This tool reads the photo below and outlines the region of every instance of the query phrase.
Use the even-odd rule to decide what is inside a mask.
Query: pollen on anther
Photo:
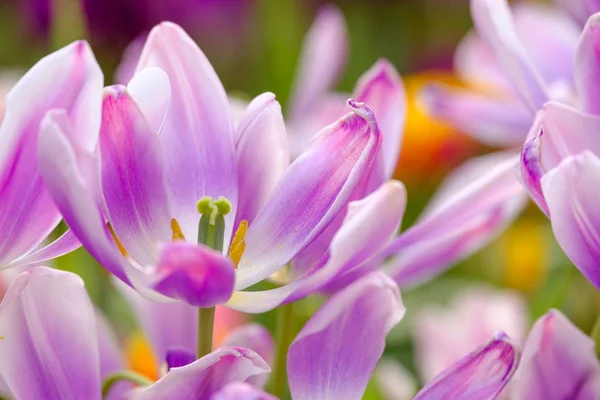
[[[172,239],[173,241],[178,240],[186,240],[181,228],[178,222],[175,218],[172,218],[170,224],[172,232]]]
[[[248,220],[242,220],[239,225],[237,230],[232,240],[229,251],[229,257],[233,262],[236,267],[237,267],[245,250],[246,245],[245,240],[245,236],[247,232],[248,228]]]

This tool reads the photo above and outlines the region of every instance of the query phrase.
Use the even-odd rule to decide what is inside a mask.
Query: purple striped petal
[[[221,390],[212,396],[210,400],[277,400],[277,398],[256,388],[249,384],[241,382],[235,382],[227,385]]]
[[[402,318],[405,311],[397,286],[387,277],[380,273],[373,273],[356,282],[332,297],[307,323],[289,347],[287,358],[288,377],[291,394],[295,400],[336,398],[343,399],[361,399],[370,378],[385,347],[385,338],[388,333]]]
[[[0,224],[2,235],[0,242],[0,264],[5,265],[36,248],[60,221],[60,215],[45,188],[38,167],[37,156],[37,144],[40,122],[49,109],[64,109],[73,123],[78,129],[79,135],[75,138],[82,147],[92,149],[97,138],[100,116],[100,105],[103,80],[101,71],[87,43],[76,42],[42,59],[15,85],[6,97],[6,110],[0,129]]]
[[[299,67],[295,81],[291,103],[291,119],[300,120],[304,118],[307,113],[311,113],[314,109],[315,102],[320,101],[329,91],[333,89],[344,70],[346,62],[348,45],[346,28],[343,16],[339,9],[332,5],[326,5],[321,8],[304,40]]]
[[[236,129],[236,149],[239,185],[239,203],[235,226],[237,227],[240,221],[246,219],[250,225],[272,193],[274,187],[289,165],[290,159],[285,127],[280,105],[272,93],[264,93],[256,98],[249,104]]]
[[[256,353],[251,350],[240,347],[221,347],[204,357],[183,367],[169,369],[168,373],[153,385],[137,392],[130,399],[135,400],[172,400],[174,393],[180,399],[209,399],[228,384],[234,382],[245,382],[248,378],[270,373],[269,367]]]
[[[549,99],[545,83],[520,39],[515,28],[512,14],[506,0],[471,0],[471,14],[478,33],[493,50],[504,70],[509,76],[521,98],[530,109],[534,112],[541,108],[544,102]]]
[[[261,325],[256,323],[251,323],[239,327],[230,332],[223,341],[223,345],[245,347],[254,351],[270,366],[272,365],[275,345],[274,341],[269,331]],[[268,377],[264,375],[249,378],[248,382],[257,387],[264,387]]]
[[[545,173],[541,160],[541,138],[543,134],[543,129],[541,122],[543,116],[543,112],[539,112],[535,119],[528,136],[529,140],[526,141],[521,151],[521,174],[525,185],[529,191],[532,198],[535,202],[546,215],[549,215],[548,207],[543,194],[541,186],[541,179]]]
[[[519,158],[517,154],[509,153],[496,153],[473,159],[454,170],[441,186],[422,217],[416,224],[390,243],[380,256],[399,255],[386,267],[390,275],[402,286],[408,286],[432,278],[484,246],[501,232],[520,212],[525,205],[526,193],[518,175]]]
[[[370,69],[361,76],[354,91],[353,97],[369,106],[374,112],[381,134],[382,147],[376,162],[383,165],[383,175],[381,181],[377,180],[371,182],[373,188],[379,187],[383,181],[392,177],[397,165],[402,145],[407,109],[407,103],[405,89],[400,77],[391,63],[385,59],[381,59]]]
[[[0,350],[3,355],[0,361],[0,375],[15,398],[22,399],[100,399],[100,372],[98,343],[93,306],[87,295],[82,280],[76,275],[43,267],[38,267],[21,274],[11,286],[0,306],[0,330],[2,337],[0,341]]]
[[[547,173],[542,179],[542,188],[548,207],[554,233],[557,240],[563,250],[573,263],[591,283],[600,289],[600,270],[599,266],[600,254],[600,210],[597,205],[600,194],[600,188],[598,184],[600,177],[600,158],[586,150],[582,153],[566,159],[557,167]]]
[[[442,399],[469,400],[473,399],[482,400],[492,400],[497,397],[509,381],[517,368],[519,355],[517,349],[504,334],[498,334],[489,342],[468,355],[445,370],[430,382],[415,396],[413,400],[433,400]]]
[[[120,253],[107,228],[95,197],[92,177],[86,174],[80,167],[78,161],[85,155],[72,139],[74,135],[72,128],[65,120],[64,112],[50,112],[42,122],[39,140],[38,162],[46,185],[56,205],[62,214],[65,221],[90,254],[104,267],[118,278],[129,284],[130,280],[125,271],[128,263]]]
[[[282,304],[298,300],[320,289],[329,282],[338,284],[338,288],[348,284],[348,280],[344,279],[344,285],[338,282],[341,274],[361,265],[385,245],[397,232],[403,216],[406,204],[406,190],[400,181],[389,181],[383,185],[376,191],[367,197],[349,204],[349,209],[343,224],[332,239],[329,248],[329,253],[324,262],[287,285],[274,289],[262,291],[242,291],[234,292],[227,306],[241,311],[254,313],[267,311]]]
[[[371,110],[361,103],[349,99],[348,103],[353,111],[319,133],[312,146],[292,163],[273,191],[273,195],[248,229],[246,237],[246,249],[236,272],[236,290],[243,289],[269,276],[288,262],[326,228],[346,204],[354,190],[369,173],[380,146],[379,132]]]
[[[498,99],[478,93],[450,88],[444,85],[433,84],[424,88],[421,94],[423,104],[430,115],[447,123],[468,134],[482,143],[492,146],[507,146],[520,145],[528,131],[531,124],[531,112],[516,98],[512,96]]]
[[[80,247],[81,244],[77,238],[69,228],[66,232],[57,239],[46,246],[12,262],[7,266],[12,267],[20,267],[28,265],[38,265],[68,253]]]
[[[511,384],[511,393],[515,399],[576,400],[588,400],[600,398],[600,364],[595,353],[595,342],[577,328],[558,310],[550,310],[547,314],[541,317],[534,325],[525,344],[520,364]]]
[[[137,262],[143,265],[153,264],[157,261],[159,243],[171,240],[171,220],[173,216],[169,209],[169,200],[165,186],[164,165],[159,139],[135,102],[122,85],[106,88],[104,95],[100,139],[102,186],[109,221],[115,233],[128,253]]]
[[[233,263],[230,259],[225,257],[220,253],[200,244],[194,244],[181,241],[175,241],[165,245],[160,255],[156,270],[156,281],[153,286],[154,290],[170,298],[181,300],[193,306],[200,307],[213,307],[226,302],[231,296],[235,279],[235,271]]]
[[[150,32],[138,65],[138,72],[147,67],[157,67],[165,71],[168,76],[171,88],[171,98],[169,111],[159,138],[164,152],[167,182],[172,191],[174,200],[173,212],[180,224],[185,237],[196,237],[200,215],[196,209],[196,202],[203,196],[226,197],[232,205],[232,211],[226,218],[226,249],[236,215],[238,186],[232,117],[226,93],[216,73],[203,53],[183,29],[172,23],[166,22],[160,24]]]
[[[597,115],[600,114],[600,95],[593,89],[600,84],[600,54],[598,50],[600,47],[600,15],[598,14],[591,17],[586,24],[577,48],[575,63],[575,81],[580,102],[580,107],[582,111]]]

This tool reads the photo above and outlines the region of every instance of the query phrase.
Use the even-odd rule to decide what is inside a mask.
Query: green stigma
[[[197,209],[201,216],[198,231],[198,242],[206,245],[215,250],[222,252],[223,248],[225,225],[224,216],[228,214],[231,210],[231,204],[225,197],[220,197],[215,200],[210,196],[206,196],[197,201]]]

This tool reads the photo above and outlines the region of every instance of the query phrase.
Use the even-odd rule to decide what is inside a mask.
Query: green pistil
[[[212,197],[206,196],[197,201],[197,206],[198,212],[202,215],[200,219],[198,231],[198,242],[206,245],[217,251],[222,252],[224,240],[225,225],[224,216],[228,214],[231,210],[231,205],[227,199],[221,196],[217,200],[213,200]]]

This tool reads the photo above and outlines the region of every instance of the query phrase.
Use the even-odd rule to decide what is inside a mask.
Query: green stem
[[[198,308],[198,321],[197,356],[198,359],[212,352],[213,340],[213,331],[214,323],[215,307],[209,308]]]
[[[278,307],[275,357],[273,369],[271,376],[270,386],[272,394],[279,398],[284,398],[287,384],[287,376],[286,361],[287,351],[291,341],[292,326],[291,325],[293,314],[293,303],[289,303]]]
[[[139,386],[150,386],[153,382],[146,377],[135,372],[127,370],[122,371],[109,375],[103,382],[101,390],[102,398],[105,398],[114,384],[120,381],[126,381],[131,382]]]

